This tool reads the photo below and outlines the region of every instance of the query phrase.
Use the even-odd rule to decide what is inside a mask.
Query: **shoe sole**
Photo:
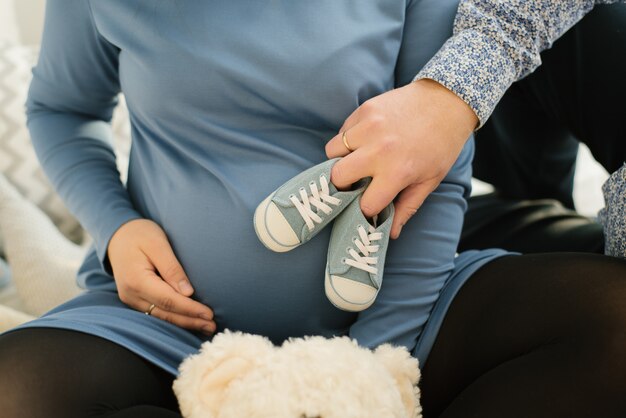
[[[376,298],[377,294],[368,302],[363,304],[350,302],[336,292],[330,281],[330,277],[328,273],[328,265],[325,274],[325,292],[327,297],[332,304],[336,307],[344,311],[357,312],[364,310],[368,308],[372,305]]]
[[[255,232],[256,232],[257,236],[264,246],[275,252],[287,252],[294,249],[301,244],[297,244],[292,246],[286,246],[277,242],[272,237],[266,226],[265,217],[268,207],[272,200],[274,193],[273,193],[258,205],[255,211],[253,220]]]

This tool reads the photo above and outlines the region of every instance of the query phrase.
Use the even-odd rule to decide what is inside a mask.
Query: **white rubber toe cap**
[[[300,244],[300,240],[276,205],[272,200],[273,195],[269,195],[255,210],[254,219],[255,230],[260,241],[268,248],[276,252],[286,252],[295,248]]]
[[[377,296],[378,290],[371,286],[339,276],[326,274],[325,283],[326,295],[333,305],[343,310],[350,311],[361,311],[371,306]]]

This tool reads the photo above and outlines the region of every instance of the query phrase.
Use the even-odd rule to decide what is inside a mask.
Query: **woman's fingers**
[[[156,305],[149,314],[178,326],[203,332],[209,329],[216,329],[212,310],[206,306],[190,298],[179,293],[148,268],[133,270],[129,273],[136,275],[135,285],[118,285],[120,298],[127,305],[141,312],[147,312],[152,304]]]
[[[149,314],[184,328],[205,332],[210,329],[214,330],[216,325],[213,319],[213,312],[207,307],[200,303],[180,294],[173,289],[159,277],[150,272],[147,278],[144,273],[142,280],[143,285],[134,289],[120,289],[120,297],[125,304],[141,312],[148,312],[153,303],[154,307]]]
[[[144,252],[156,268],[161,278],[173,288],[180,292],[183,296],[191,296],[194,291],[185,272],[175,255],[166,237],[163,235],[163,239],[152,241],[147,247]]]
[[[152,309],[149,314],[150,315],[186,329],[190,329],[200,331],[207,335],[212,335],[216,329],[216,324],[212,321],[207,321],[201,318],[196,318],[183,315],[162,309],[156,303]],[[146,314],[152,305],[149,300],[142,300],[140,304],[146,306],[144,311]]]
[[[128,306],[141,312],[147,312],[152,304],[156,305],[149,314],[166,320],[181,327],[206,332],[207,329],[215,329],[212,309],[192,299],[179,289],[184,290],[184,285],[180,283],[189,280],[172,250],[164,231],[154,222],[146,219],[136,219],[128,222],[120,227],[110,240],[107,252],[110,260],[120,299]],[[187,289],[189,295],[194,291]]]
[[[152,277],[146,278],[142,281],[143,285],[135,290],[136,297],[149,301],[165,311],[182,315],[193,318],[200,318],[206,321],[213,321],[213,311],[206,306],[188,297],[181,295],[173,289],[159,277],[151,274]]]

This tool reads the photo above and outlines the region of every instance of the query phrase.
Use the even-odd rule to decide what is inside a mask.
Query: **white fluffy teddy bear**
[[[333,338],[311,337],[286,341],[281,347],[276,347],[264,336],[227,332],[214,336],[213,341],[203,344],[199,353],[191,356],[181,364],[180,375],[173,384],[184,418],[419,418],[421,414],[417,384],[420,374],[417,360],[409,355],[406,349],[384,345],[372,351],[362,348],[346,337]]]

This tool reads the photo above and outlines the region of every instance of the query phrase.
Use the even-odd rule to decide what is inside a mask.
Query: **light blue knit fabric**
[[[470,185],[473,141],[469,141],[449,174],[388,249],[384,285],[373,306],[357,315],[335,309],[324,295],[324,274],[330,227],[292,252],[279,254],[267,250],[257,239],[251,220],[256,205],[288,179],[326,159],[324,147],[359,104],[390,89],[408,83],[450,35],[457,2],[450,0],[397,1],[325,0],[160,1],[136,0],[48,0],[43,41],[28,98],[28,124],[36,151],[48,176],[67,204],[93,237],[95,245],[82,266],[77,280],[90,291],[25,326],[75,329],[107,338],[130,349],[174,374],[181,359],[196,350],[205,338],[128,308],[119,300],[105,255],[108,242],[117,227],[132,219],[146,216],[162,226],[196,290],[194,298],[212,307],[219,330],[227,328],[266,335],[276,342],[292,336],[348,334],[369,348],[387,341],[410,348],[423,361],[427,355],[453,295],[475,270],[504,251],[467,252],[455,257]],[[120,182],[111,145],[110,117],[120,90],[124,91],[132,125],[132,144],[127,189]]]

